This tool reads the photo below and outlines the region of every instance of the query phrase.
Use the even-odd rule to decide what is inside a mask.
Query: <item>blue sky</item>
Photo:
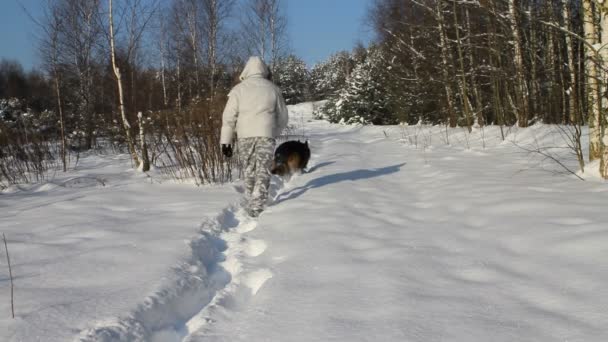
[[[349,50],[359,41],[367,43],[371,35],[363,22],[369,0],[287,0],[286,6],[289,24],[292,50],[310,65],[322,60],[334,52],[341,50]],[[19,60],[27,70],[38,64],[37,45],[35,35],[38,30],[18,4],[22,3],[35,16],[41,16],[41,0],[0,0],[0,58],[7,58]]]
[[[350,50],[359,41],[367,43],[371,34],[364,24],[365,13],[370,0],[287,0],[287,9],[291,41],[291,46],[295,53],[311,65],[324,59],[334,52],[341,50]]]
[[[41,0],[20,0],[19,2],[15,0],[0,0],[0,58],[7,58],[20,61],[27,70],[38,63],[37,42],[35,35],[37,29],[30,19],[24,12],[19,5],[20,2],[31,11],[32,15],[37,16],[41,14],[40,8]]]

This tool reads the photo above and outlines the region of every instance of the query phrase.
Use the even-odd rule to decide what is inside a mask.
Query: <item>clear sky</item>
[[[367,43],[370,36],[368,30],[363,23],[369,0],[287,0],[286,6],[289,23],[292,50],[311,66],[315,63],[324,59],[334,52],[341,50],[349,50],[359,41]],[[37,45],[35,37],[37,29],[18,4],[22,3],[34,16],[40,16],[42,0],[0,0],[0,58],[7,58],[19,60],[27,70],[38,64]]]
[[[364,24],[364,20],[369,0],[287,0],[287,9],[291,41],[291,46],[295,53],[306,61],[309,66],[324,59],[334,52],[341,50],[351,50],[358,41],[365,44],[369,41],[371,34]]]
[[[39,0],[0,0],[0,58],[7,58],[17,60],[23,64],[26,69],[29,69],[36,64],[38,64],[37,41],[34,35],[38,30],[19,5],[21,2],[35,16],[41,15],[40,4],[43,2]]]

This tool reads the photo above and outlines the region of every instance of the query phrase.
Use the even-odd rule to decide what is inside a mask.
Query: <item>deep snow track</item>
[[[80,341],[138,341],[167,342],[190,341],[193,334],[210,322],[206,312],[219,305],[228,306],[230,301],[244,302],[246,298],[255,294],[265,281],[272,277],[272,273],[265,269],[248,270],[241,260],[246,257],[252,258],[262,254],[266,248],[264,241],[247,238],[246,234],[256,228],[258,222],[247,217],[241,207],[234,206],[224,210],[217,218],[205,220],[201,226],[200,235],[190,242],[192,258],[175,270],[177,274],[174,281],[163,285],[162,290],[149,297],[131,316],[119,318],[116,322],[108,324],[101,323],[98,327],[82,333]]]

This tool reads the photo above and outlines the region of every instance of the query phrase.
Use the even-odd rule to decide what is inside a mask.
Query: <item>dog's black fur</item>
[[[307,141],[303,143],[299,141],[295,141],[287,141],[278,146],[274,154],[274,159],[271,173],[279,176],[292,175],[297,172],[302,171],[307,168],[307,165],[309,161],[311,152]]]

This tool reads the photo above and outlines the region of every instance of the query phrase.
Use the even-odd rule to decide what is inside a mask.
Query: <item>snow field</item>
[[[129,170],[128,157],[86,157],[77,171],[42,185],[11,189],[0,195],[0,231],[6,231],[16,274],[17,321],[0,315],[0,341],[190,341],[603,341],[608,339],[607,267],[601,262],[608,257],[608,213],[605,209],[608,188],[590,172],[581,175],[589,181],[581,182],[552,161],[525,150],[546,148],[570,168],[577,165],[563,141],[563,133],[557,126],[539,125],[524,129],[505,128],[505,142],[498,127],[475,128],[470,135],[462,128],[445,131],[445,127],[415,126],[363,127],[333,125],[312,119],[313,103],[291,106],[292,136],[309,138],[312,151],[310,171],[284,182],[274,179],[272,204],[257,220],[246,217],[237,203],[241,187],[195,187],[162,182]],[[0,265],[0,312],[9,312],[7,280]]]
[[[502,142],[498,128],[485,128],[485,143],[474,134],[465,138],[463,130],[450,130],[451,146],[445,146],[441,139],[444,128],[424,127],[433,142],[426,149],[403,141],[401,127],[348,127],[312,122],[307,125],[313,149],[312,172],[300,176],[290,182],[258,223],[264,228],[252,231],[252,238],[264,240],[269,247],[256,261],[257,267],[270,269],[274,275],[246,306],[222,307],[195,341],[552,341],[604,341],[608,336],[604,327],[608,324],[606,293],[603,285],[608,278],[608,269],[600,262],[607,256],[608,231],[605,224],[608,213],[603,207],[608,195],[608,188],[597,182],[582,182],[516,146],[552,146],[560,137],[551,126],[540,125],[524,130],[512,130],[508,136],[512,141]]]
[[[128,156],[108,157],[92,155],[82,158],[77,170],[59,176],[46,184],[11,188],[0,195],[0,230],[7,236],[15,278],[16,319],[12,320],[9,315],[0,315],[0,341],[15,341],[117,340],[120,336],[126,340],[144,339],[153,332],[182,325],[184,320],[195,314],[229,279],[226,272],[214,272],[214,260],[221,257],[222,246],[214,230],[229,227],[213,220],[200,224],[202,218],[216,216],[230,203],[237,202],[238,194],[230,187],[208,187],[205,191],[188,184],[157,183],[154,173],[151,178],[131,170]],[[8,274],[4,274],[6,260],[3,256],[0,260],[0,312],[10,312]]]

